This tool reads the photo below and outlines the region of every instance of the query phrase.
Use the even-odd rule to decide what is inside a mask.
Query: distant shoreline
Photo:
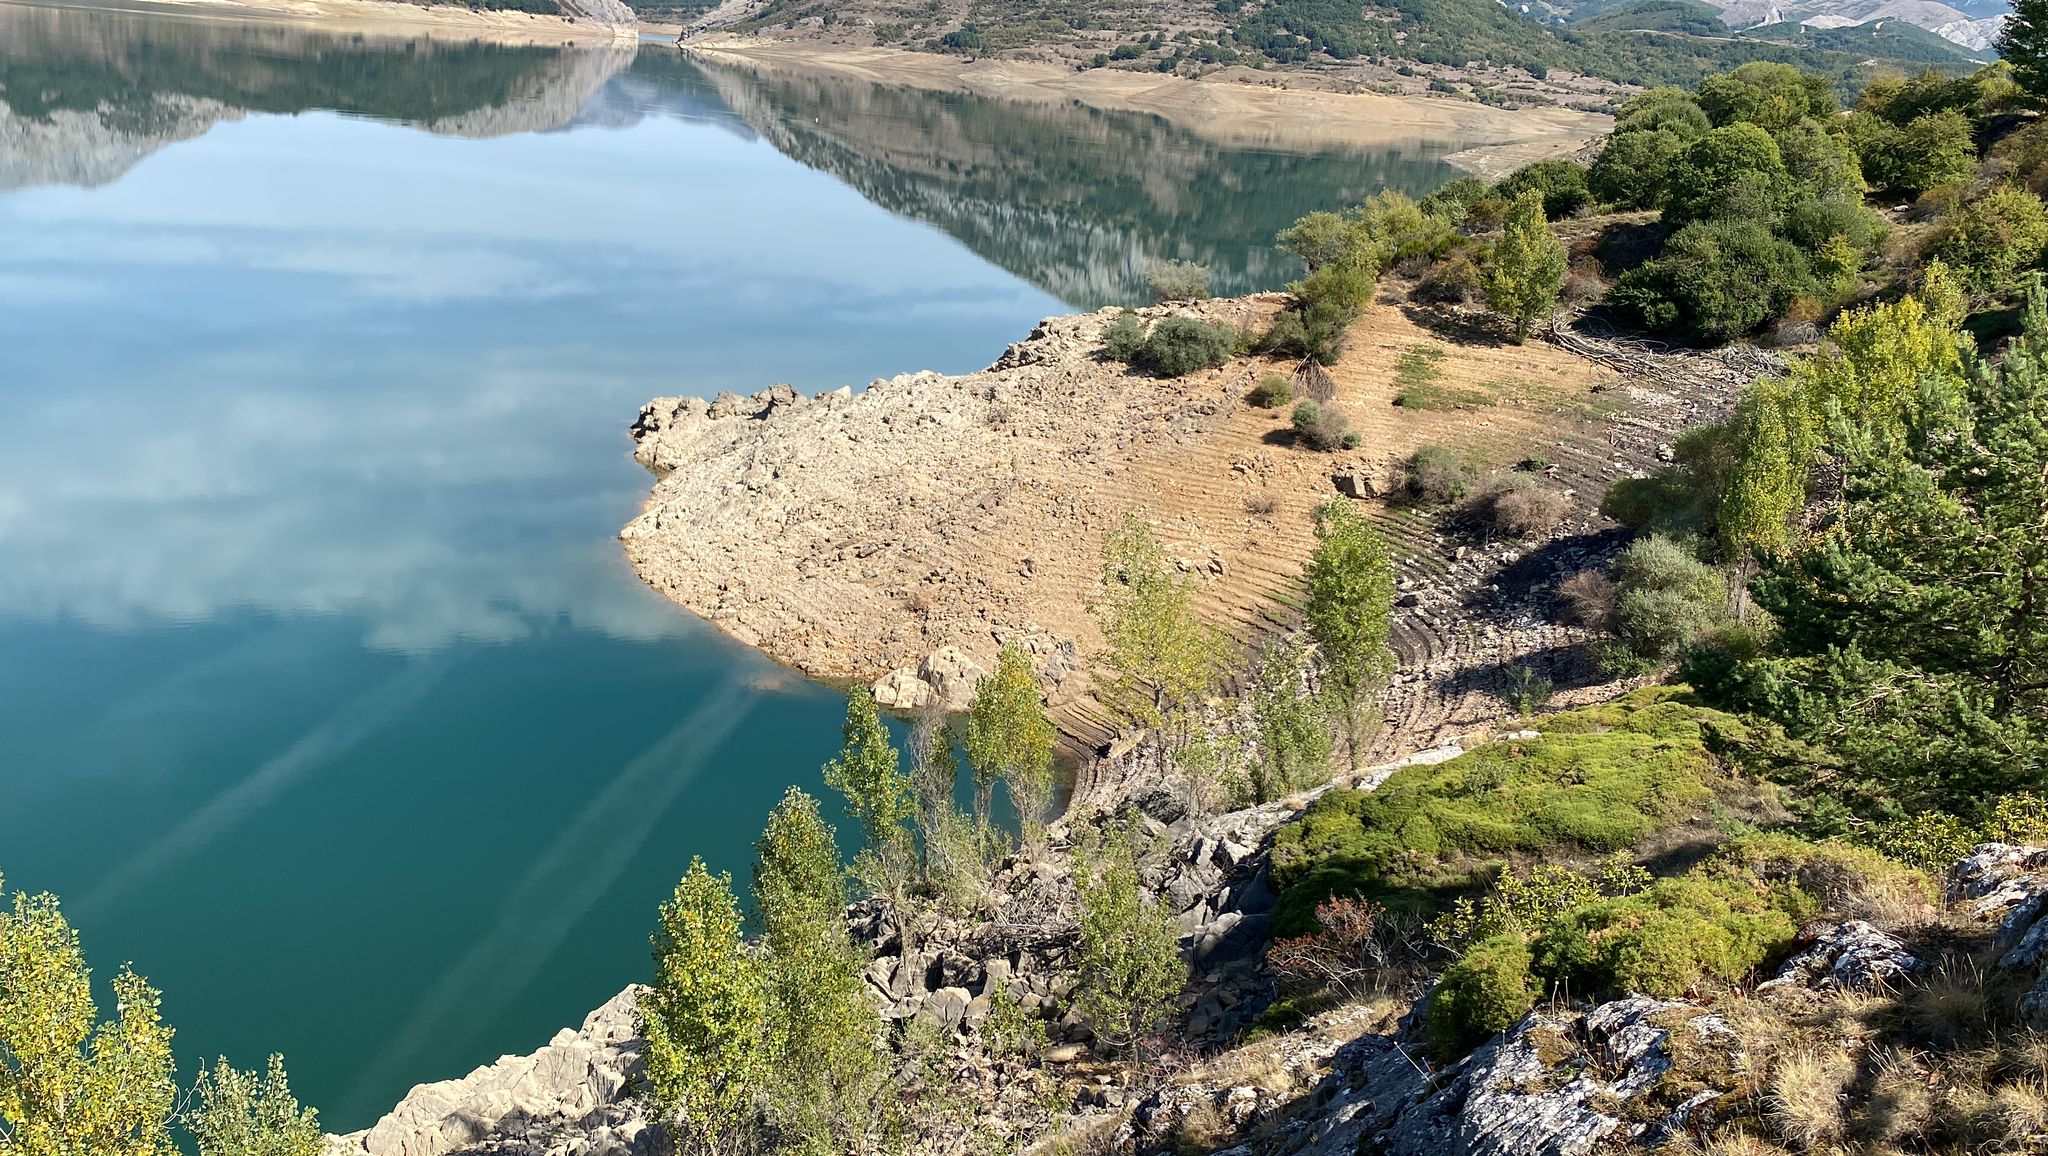
[[[513,45],[594,44],[638,36],[637,29],[616,29],[594,24],[572,22],[562,17],[503,11],[474,11],[461,4],[424,5],[393,0],[121,0],[111,3],[80,3],[61,0],[0,0],[32,7],[151,13],[201,19],[274,20],[328,29],[433,38],[489,41]]]
[[[1444,141],[1461,147],[1444,160],[1467,171],[1496,178],[1528,162],[1575,151],[1611,128],[1610,116],[1559,107],[1508,110],[1467,101],[1374,93],[1340,93],[1276,86],[1266,74],[1251,73],[1259,82],[1229,74],[1201,80],[1109,69],[1078,71],[1053,64],[993,59],[976,60],[886,47],[853,47],[715,33],[683,41],[682,50],[717,60],[775,70],[826,71],[886,84],[942,91],[969,92],[998,99],[1058,103],[1078,102],[1100,109],[1153,114],[1223,144],[1236,146],[1369,147]]]

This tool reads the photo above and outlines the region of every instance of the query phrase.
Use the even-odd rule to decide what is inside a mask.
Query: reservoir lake
[[[1421,193],[1447,177],[1450,142],[1366,151],[1226,147],[1152,117],[707,65],[659,42],[565,49],[324,33],[305,25],[148,11],[0,3],[0,866],[7,888],[59,893],[101,982],[128,960],[162,990],[185,1080],[218,1053],[247,1068],[277,1050],[331,1132],[366,1127],[410,1088],[540,1044],[646,972],[653,915],[694,853],[745,883],[761,821],[790,784],[823,794],[819,766],[837,749],[842,700],[731,642],[640,585],[615,541],[651,483],[631,458],[626,429],[647,398],[791,384],[808,393],[924,368],[957,374],[985,366],[1044,315],[1142,301],[1146,267],[1167,258],[1210,265],[1219,293],[1279,288],[1293,273],[1270,239],[1295,217],[1392,187]]]

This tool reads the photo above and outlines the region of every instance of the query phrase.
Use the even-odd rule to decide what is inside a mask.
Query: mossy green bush
[[[1529,943],[1519,935],[1501,935],[1477,943],[1443,973],[1428,1010],[1425,1025],[1431,1044],[1441,1057],[1457,1056],[1482,1040],[1516,1023],[1533,1008],[1543,986],[1532,972],[1532,955]]]
[[[1276,832],[1272,853],[1274,879],[1281,892],[1273,923],[1276,935],[1313,931],[1315,904],[1334,896],[1371,897],[1398,910],[1427,914],[1446,905],[1452,893],[1470,888],[1474,872],[1516,855],[1533,855],[1553,848],[1604,854],[1628,848],[1710,803],[1732,780],[1708,748],[1710,734],[1740,729],[1734,719],[1695,704],[1678,689],[1657,686],[1606,704],[1547,717],[1537,739],[1493,743],[1441,764],[1399,770],[1375,791],[1334,791],[1316,800],[1300,819]]]
[[[1660,881],[1639,894],[1599,901],[1567,915],[1537,937],[1532,949],[1535,971],[1560,989],[1581,993],[1636,992],[1671,999],[1698,991],[1706,981],[1737,982],[1794,938],[1799,922],[1787,909],[1811,905],[1795,888],[1767,890],[1735,873],[1697,872]]]
[[[1146,328],[1137,314],[1129,310],[1123,310],[1104,331],[1103,344],[1105,354],[1110,358],[1127,363],[1134,363],[1145,342]]]

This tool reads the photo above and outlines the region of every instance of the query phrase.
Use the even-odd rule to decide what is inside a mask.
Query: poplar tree
[[[1330,502],[1317,511],[1316,542],[1305,575],[1307,594],[1306,623],[1322,655],[1327,689],[1337,706],[1354,763],[1365,742],[1371,702],[1387,686],[1395,665],[1389,643],[1394,592],[1394,565],[1383,538],[1364,516],[1347,504]]]
[[[1190,583],[1174,574],[1150,528],[1133,513],[1105,543],[1100,597],[1093,607],[1108,645],[1106,664],[1117,676],[1104,695],[1105,701],[1136,722],[1155,727],[1165,724],[1168,715],[1194,703],[1214,684],[1220,647],[1218,637],[1194,615]]]
[[[967,721],[966,752],[974,776],[976,819],[988,824],[993,782],[1000,778],[1007,786],[1027,843],[1036,844],[1042,829],[1043,817],[1051,802],[1054,729],[1044,710],[1041,689],[1027,654],[1012,642],[1001,647],[995,671],[980,681],[974,696]]]
[[[1163,1027],[1188,979],[1188,968],[1181,956],[1173,914],[1144,896],[1130,834],[1113,830],[1093,850],[1080,853],[1076,881],[1080,904],[1080,943],[1076,961],[1076,1008],[1098,1038],[1114,1047],[1136,1053],[1145,1038]]]
[[[915,863],[915,849],[907,823],[917,812],[911,777],[902,770],[900,754],[893,745],[870,688],[860,687],[849,695],[840,753],[824,767],[824,782],[844,796],[849,814],[860,824],[865,845],[854,857],[853,872],[862,882],[884,894],[899,914]]]
[[[670,901],[661,905],[659,926],[653,937],[655,982],[638,1003],[645,1037],[648,1080],[658,1112],[675,1118],[687,1145],[707,1153],[739,1153],[752,1148],[758,1096],[766,1089],[773,1065],[768,1046],[768,991],[762,965],[744,944],[741,916],[729,873],[715,875],[695,856]]]
[[[238,1071],[223,1056],[211,1072],[202,1071],[194,1090],[194,1105],[183,1121],[195,1140],[199,1156],[321,1156],[325,1146],[316,1111],[302,1107],[291,1093],[282,1057],[272,1054],[263,1073]]]
[[[158,992],[126,966],[111,982],[118,1009],[115,1020],[100,1022],[79,938],[52,895],[16,893],[10,910],[0,909],[0,1152],[16,1156],[177,1156],[169,1129],[177,1094],[170,1028],[160,1021]]]
[[[1504,222],[1502,232],[1484,272],[1482,286],[1488,306],[1511,320],[1516,344],[1524,343],[1536,321],[1553,312],[1568,269],[1565,251],[1546,221],[1541,191],[1532,189],[1516,199]]]
[[[754,895],[762,927],[769,1001],[768,1042],[773,1061],[770,1098],[774,1122],[793,1150],[821,1155],[864,1152],[872,1148],[892,1106],[882,1095],[888,1076],[879,1051],[882,1027],[879,1012],[866,994],[862,972],[866,961],[851,941],[846,922],[846,886],[832,829],[822,820],[816,800],[792,786],[772,813],[757,846]]]

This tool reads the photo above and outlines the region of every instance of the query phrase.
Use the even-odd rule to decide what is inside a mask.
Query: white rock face
[[[460,1079],[417,1086],[387,1115],[367,1130],[328,1138],[327,1156],[468,1156],[487,1153],[508,1156],[665,1156],[671,1149],[663,1129],[650,1126],[628,1091],[642,1071],[642,1048],[636,1006],[644,987],[634,984],[588,1016],[580,1030],[564,1029],[542,1049],[524,1056],[507,1056]]]

